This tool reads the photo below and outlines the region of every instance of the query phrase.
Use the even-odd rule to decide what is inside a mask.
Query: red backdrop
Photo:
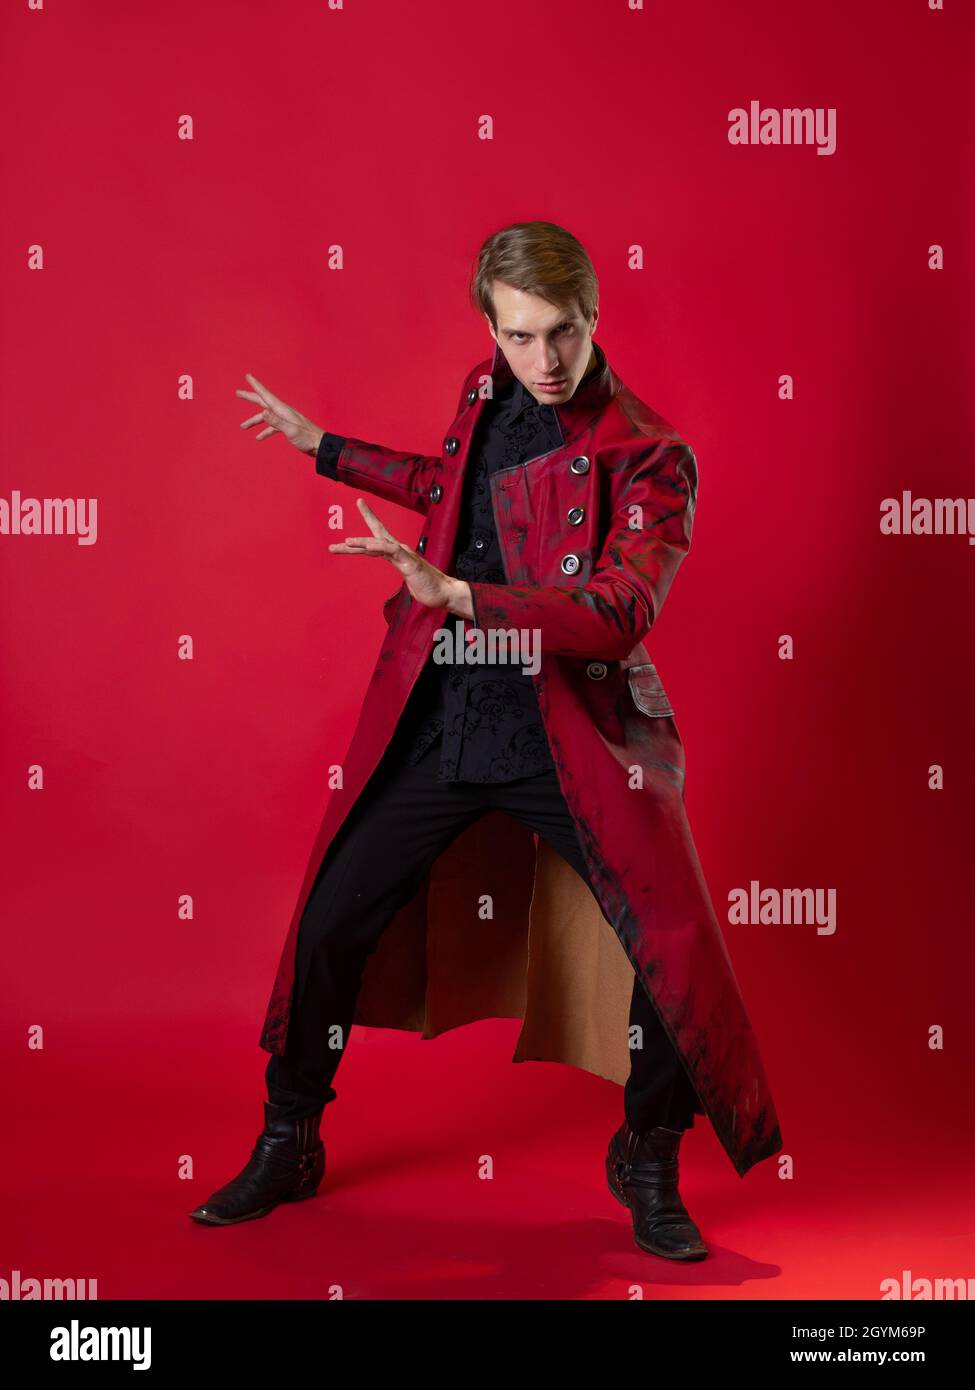
[[[277,1259],[199,1270],[242,1238],[272,1251],[287,1233],[306,1254],[312,1202],[216,1237],[183,1214],[239,1168],[261,1122],[260,1023],[307,854],[376,657],[393,571],[329,554],[328,506],[355,500],[282,440],[239,431],[245,370],[327,429],[429,454],[439,451],[464,372],[494,346],[465,298],[471,263],[484,236],[511,221],[542,217],[568,226],[590,250],[601,284],[599,339],[617,373],[696,448],[701,481],[693,545],[650,641],[688,751],[688,810],[719,917],[737,886],[835,888],[836,933],[805,926],[728,925],[725,934],[766,1061],[794,1176],[767,1162],[741,1184],[701,1120],[683,1166],[721,1258],[677,1273],[628,1246],[623,1213],[600,1187],[602,1150],[621,1113],[620,1089],[570,1068],[510,1066],[516,1022],[480,1024],[435,1041],[360,1031],[337,1078],[336,1159],[361,1207],[349,1226],[348,1284],[365,1296],[522,1295],[523,1265],[465,1209],[470,1242],[376,1269],[364,1236],[379,1200],[446,1238],[474,1183],[444,1201],[423,1165],[498,1147],[525,1181],[496,1192],[514,1248],[551,1133],[534,1124],[540,1112],[568,1127],[571,1209],[556,1188],[542,1214],[601,1233],[553,1296],[616,1296],[635,1277],[677,1279],[664,1293],[769,1297],[814,1290],[873,1297],[884,1273],[972,1274],[953,1215],[909,1242],[901,1223],[904,1175],[939,1187],[942,1213],[971,1133],[972,834],[975,551],[964,536],[880,534],[884,497],[965,497],[972,492],[972,12],[960,4],[718,2],[451,5],[190,3],[144,8],[109,0],[4,14],[5,216],[1,227],[3,496],[97,498],[97,537],[2,535],[3,1066],[8,1127],[24,1141],[3,1146],[7,1266],[36,1274],[101,1276],[100,1296],[294,1294],[322,1270]],[[729,144],[728,112],[755,99],[764,107],[836,108],[836,147]],[[410,1175],[390,1174],[374,1147],[393,1117],[418,1154]],[[132,1251],[131,1218],[104,1214],[120,1183],[139,1227],[159,1231],[166,1255]],[[819,1229],[837,1213],[860,1261],[841,1275]],[[386,524],[412,542],[420,518],[379,502]],[[742,1271],[757,1258],[778,1280],[751,1286]],[[177,919],[178,895],[193,894],[194,920]]]

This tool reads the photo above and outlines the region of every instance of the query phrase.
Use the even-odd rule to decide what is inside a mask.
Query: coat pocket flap
[[[634,702],[641,711],[652,717],[666,717],[674,715],[674,710],[667,695],[654,663],[644,663],[627,668],[627,677],[629,686]]]

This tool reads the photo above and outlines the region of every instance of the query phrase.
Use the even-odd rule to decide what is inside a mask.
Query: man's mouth
[[[565,379],[561,379],[553,382],[540,382],[536,383],[537,388],[545,391],[554,392],[563,388],[565,384]]]

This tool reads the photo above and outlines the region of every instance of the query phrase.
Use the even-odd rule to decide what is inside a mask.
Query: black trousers
[[[336,1097],[332,1082],[348,1040],[365,961],[399,908],[409,901],[439,854],[465,829],[488,812],[500,809],[534,830],[561,854],[593,888],[573,824],[554,770],[502,784],[444,783],[436,781],[441,751],[437,742],[414,767],[407,764],[403,740],[395,735],[378,766],[328,849],[299,924],[291,1013],[285,1055],[271,1054],[265,1073],[269,1101],[285,1106],[291,1118],[315,1114]],[[631,1071],[624,1089],[624,1114],[632,1129],[640,1131],[661,1124],[677,1130],[690,1127],[701,1110],[678,1053],[674,1049],[636,972],[629,1021],[642,1027],[642,1047],[631,1047]]]

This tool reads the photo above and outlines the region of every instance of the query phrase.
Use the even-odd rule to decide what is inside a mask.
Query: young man
[[[678,1192],[680,1136],[697,1114],[708,1115],[739,1174],[782,1148],[774,1103],[684,815],[684,752],[666,693],[643,644],[689,546],[697,486],[696,455],[675,430],[624,386],[595,342],[598,286],[590,258],[575,237],[551,223],[532,222],[505,227],[482,245],[471,293],[494,338],[494,356],[468,373],[441,456],[418,456],[322,431],[255,380],[237,395],[261,407],[242,427],[262,426],[259,441],[280,432],[328,477],[421,512],[427,521],[415,549],[398,539],[361,497],[356,502],[370,534],[329,546],[336,555],[385,559],[403,580],[385,607],[389,626],[356,731],[313,848],[268,1007],[260,1044],[267,1050],[265,1126],[243,1171],[190,1214],[202,1224],[233,1224],[316,1192],[326,1167],[319,1125],[352,1024],[421,1029],[426,1038],[476,1018],[513,1015],[525,1019],[514,1060],[560,1060],[624,1082],[624,1121],[610,1141],[606,1162],[609,1190],[630,1209],[638,1247],[673,1260],[702,1259],[708,1251]]]

